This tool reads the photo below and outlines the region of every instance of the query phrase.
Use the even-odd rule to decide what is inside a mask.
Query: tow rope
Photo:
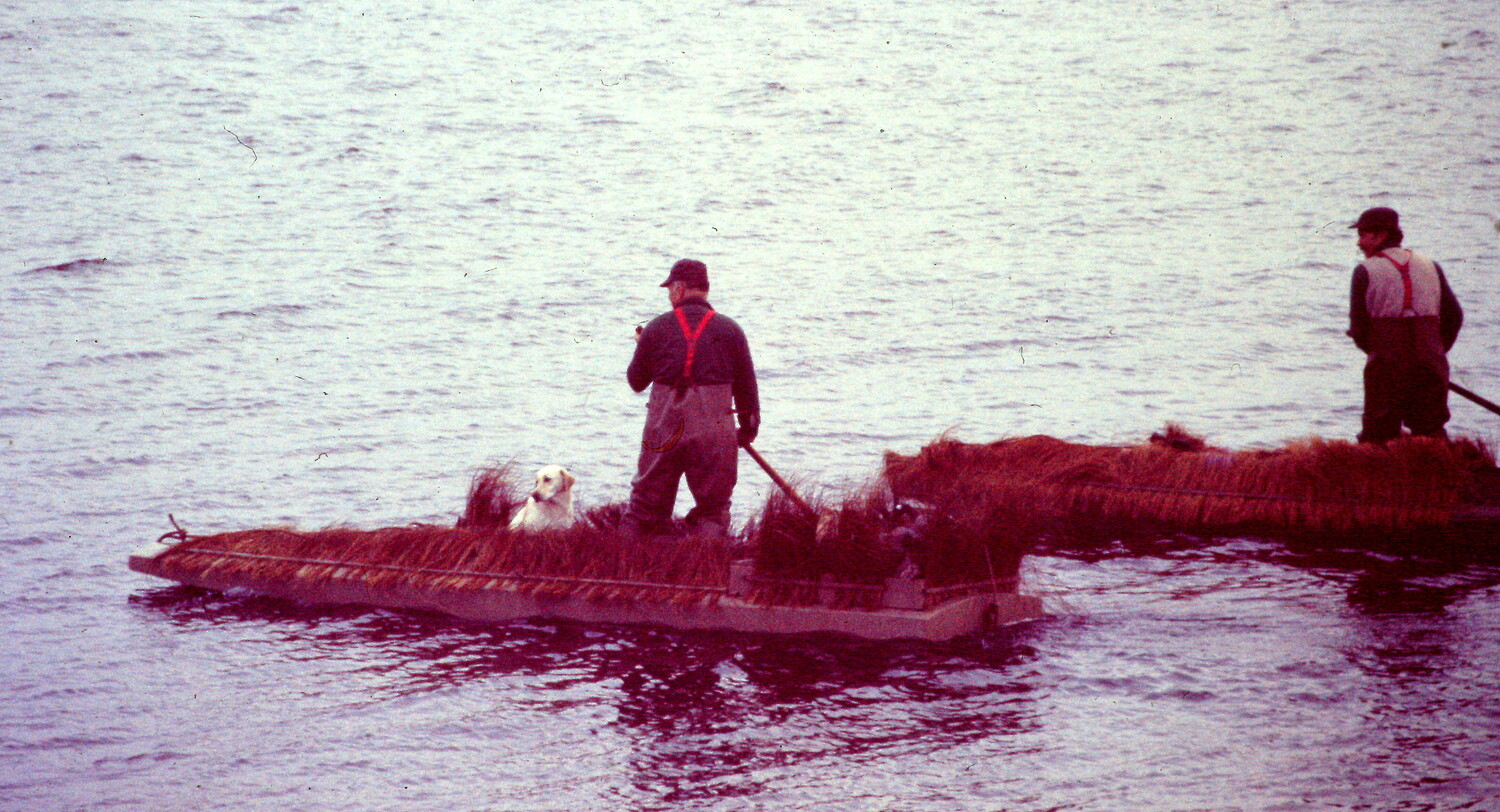
[[[168,539],[172,539],[172,543],[178,543],[189,540],[189,536],[186,530],[180,526],[173,515],[169,513],[168,516],[170,522],[175,529],[174,530],[164,534],[157,539],[157,543],[166,543]]]

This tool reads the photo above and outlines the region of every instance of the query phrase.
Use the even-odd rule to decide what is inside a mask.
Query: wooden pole
[[[750,443],[746,442],[741,445],[769,476],[776,485],[800,508],[813,518],[817,518],[817,513],[807,502],[800,497],[788,482],[777,473],[757,450]]]
[[[1455,383],[1449,382],[1448,388],[1454,392],[1497,414],[1500,414],[1500,406]]]

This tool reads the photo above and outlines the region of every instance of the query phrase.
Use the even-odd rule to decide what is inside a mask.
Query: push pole
[[[1447,387],[1454,392],[1497,414],[1500,414],[1500,406],[1461,386],[1450,381]]]
[[[816,520],[817,512],[803,499],[796,492],[789,483],[776,472],[759,452],[748,442],[743,442],[742,446],[747,452],[769,476],[774,483],[801,509]]]

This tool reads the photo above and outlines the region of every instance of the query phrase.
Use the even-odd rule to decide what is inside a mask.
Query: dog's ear
[[[570,491],[577,479],[565,468],[561,468],[560,473],[563,483],[561,490],[566,491]]]

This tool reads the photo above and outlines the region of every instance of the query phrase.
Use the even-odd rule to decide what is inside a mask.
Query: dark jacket
[[[699,338],[692,370],[692,384],[730,384],[740,426],[758,426],[760,417],[757,380],[747,340],[741,328],[729,317],[716,313]],[[682,385],[688,344],[674,311],[669,311],[652,320],[642,331],[627,372],[628,382],[634,391],[643,391],[653,383],[671,387]],[[712,306],[705,300],[691,297],[680,304],[690,328],[697,329]]]

